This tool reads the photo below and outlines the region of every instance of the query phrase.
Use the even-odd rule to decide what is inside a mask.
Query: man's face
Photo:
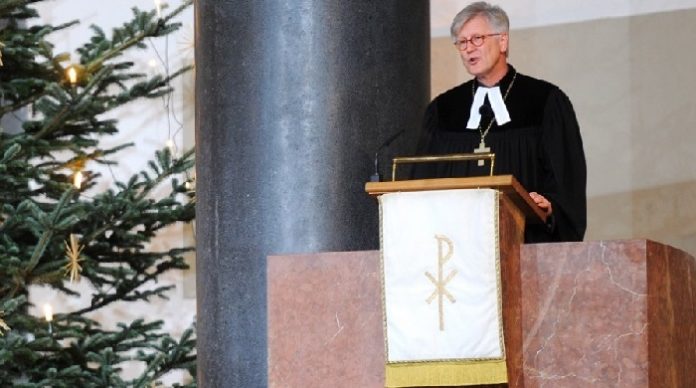
[[[469,40],[466,49],[459,51],[465,67],[470,74],[482,80],[486,80],[486,78],[500,76],[505,74],[507,67],[507,63],[505,55],[508,47],[508,36],[506,33],[494,36],[486,36],[481,46],[477,47]],[[457,36],[457,41],[468,40],[476,36],[482,36],[496,33],[484,16],[476,16],[463,25]]]

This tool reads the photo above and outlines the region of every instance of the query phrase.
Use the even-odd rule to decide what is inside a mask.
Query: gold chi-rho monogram
[[[456,269],[450,271],[446,278],[443,278],[444,274],[444,266],[451,258],[454,252],[452,241],[448,237],[441,235],[434,235],[438,245],[438,266],[437,279],[430,273],[426,271],[425,276],[435,285],[435,289],[431,295],[425,300],[429,305],[437,296],[438,302],[439,324],[440,331],[444,331],[444,296],[452,303],[456,303],[456,299],[450,294],[446,288],[447,283],[454,278],[457,273]],[[443,249],[443,244],[446,245],[446,254]]]

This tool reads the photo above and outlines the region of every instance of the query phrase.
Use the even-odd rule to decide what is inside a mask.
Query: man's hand
[[[553,211],[551,202],[548,200],[543,196],[535,192],[529,192],[530,196],[537,206],[544,211],[547,217],[551,215]]]

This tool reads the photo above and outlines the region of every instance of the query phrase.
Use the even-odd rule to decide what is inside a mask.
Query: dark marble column
[[[364,183],[373,172],[374,151],[392,134],[405,129],[405,133],[382,155],[383,175],[390,155],[408,153],[418,135],[422,114],[429,99],[429,1],[417,0],[313,0],[244,1],[198,0],[196,4],[197,271],[198,379],[201,387],[265,387],[267,383],[266,293],[266,255],[279,254],[373,249],[378,247],[378,215],[376,203],[363,192]]]

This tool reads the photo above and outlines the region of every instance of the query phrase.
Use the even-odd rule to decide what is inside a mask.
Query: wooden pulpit
[[[501,193],[499,207],[499,242],[501,271],[503,327],[506,359],[509,387],[523,387],[523,363],[522,340],[520,248],[524,241],[525,222],[536,223],[545,222],[545,215],[531,199],[528,193],[512,175],[475,177],[426,179],[383,182],[370,182],[366,184],[366,190],[372,197],[388,193],[422,191],[464,189],[480,189],[485,188],[497,190]]]

